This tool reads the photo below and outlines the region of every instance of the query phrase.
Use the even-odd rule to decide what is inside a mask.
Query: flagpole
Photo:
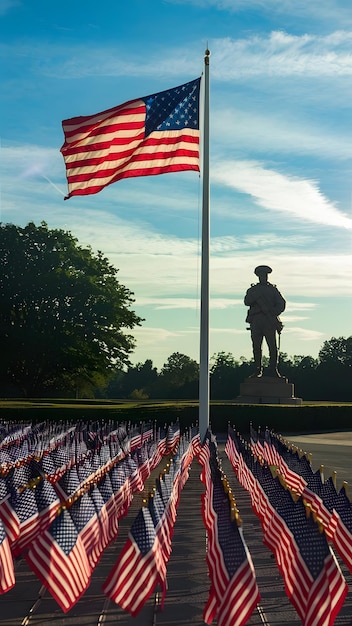
[[[207,48],[205,52],[204,63],[204,105],[203,110],[204,118],[203,122],[204,126],[203,131],[203,161],[202,165],[203,175],[202,221],[202,245],[201,268],[201,303],[200,336],[200,367],[199,390],[199,431],[202,442],[209,426],[209,400],[210,396],[209,389],[209,255],[210,233],[210,209],[209,156],[209,72],[210,52]]]

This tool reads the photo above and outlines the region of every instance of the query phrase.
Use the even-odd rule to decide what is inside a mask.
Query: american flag
[[[166,442],[168,453],[174,450],[175,446],[176,447],[180,440],[180,427],[178,423],[174,424],[172,424],[168,426],[166,439]]]
[[[252,424],[250,424],[250,443],[253,454],[254,454],[259,458],[264,458],[264,447],[258,432],[255,430]]]
[[[343,485],[337,496],[334,508],[330,519],[329,530],[329,535],[332,539],[333,544],[340,556],[347,566],[350,572],[352,573],[352,506],[347,494],[344,486]]]
[[[166,580],[166,567],[162,548],[158,537],[156,533],[152,517],[148,508],[143,507],[139,512],[130,530],[128,538],[122,551],[114,567],[103,585],[103,591],[110,599],[127,611],[134,617],[138,614],[152,593],[157,584],[161,585],[162,589],[165,590]]]
[[[328,532],[332,509],[330,511],[326,506],[324,499],[324,494],[327,501],[329,496],[327,484],[324,489],[324,483],[322,482],[320,469],[316,472],[311,474],[307,484],[302,493],[303,500],[306,506],[308,505],[311,509],[315,519],[319,521],[324,526],[324,531]],[[336,498],[337,498],[336,488],[334,489]]]
[[[199,461],[203,466],[202,479],[206,487],[206,491],[202,498],[202,511],[208,537],[207,560],[211,584],[209,596],[203,615],[204,621],[209,625],[216,616],[218,626],[242,626],[248,621],[260,598],[251,557],[245,544],[242,530],[237,526],[237,522],[231,516],[231,505],[229,497],[225,490],[223,478],[216,452],[216,444],[207,438],[199,457]]]
[[[8,591],[15,585],[15,580],[14,567],[12,555],[10,546],[9,541],[4,529],[2,522],[0,520],[0,594],[6,593]]]
[[[91,570],[84,546],[68,510],[64,509],[49,528],[41,534],[32,543],[28,552],[24,555],[29,565],[61,607],[64,612],[69,611],[79,599],[88,587],[90,582]]]
[[[105,513],[109,521],[107,538],[109,543],[117,537],[118,531],[118,520],[119,518],[117,504],[109,472],[98,483],[97,487],[104,500],[104,505],[100,511],[98,511],[100,517]],[[103,507],[104,509],[104,513],[103,512]]]
[[[35,460],[31,459],[28,466],[28,470],[27,483],[22,486],[18,491],[15,499],[12,500],[12,504],[20,522],[20,532],[19,536],[12,546],[13,553],[16,556],[25,550],[38,533],[43,531],[52,523],[56,516],[60,505],[60,501],[52,485],[45,479],[39,463]]]
[[[69,509],[70,515],[75,525],[76,529],[83,544],[91,569],[93,570],[100,558],[102,550],[98,550],[97,547],[101,545],[100,524],[98,516],[92,499],[89,493],[84,493],[81,497],[76,500]]]
[[[15,475],[18,471],[17,467],[10,470],[9,474],[3,477],[0,477],[0,516],[11,545],[20,537],[20,527],[21,521],[18,516],[15,507],[16,500],[18,496],[18,487],[26,481],[21,480],[18,482]]]
[[[239,442],[238,436],[234,430],[230,425],[228,428],[228,435],[225,447],[225,451],[234,469],[236,468],[240,459],[241,452]]]
[[[158,535],[161,547],[165,562],[168,562],[171,552],[171,545],[173,530],[172,521],[168,514],[167,508],[159,491],[156,489],[152,496],[149,497],[148,506],[154,525],[156,534]]]
[[[61,152],[65,161],[69,192],[67,198],[76,195],[85,195],[97,193],[110,184],[124,178],[159,174],[184,170],[199,170],[199,103],[200,77],[192,81],[177,87],[148,96],[132,100],[118,106],[93,115],[71,118],[62,122],[65,139]]]

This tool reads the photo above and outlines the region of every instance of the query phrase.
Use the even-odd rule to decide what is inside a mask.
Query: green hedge
[[[163,425],[179,420],[181,428],[196,424],[198,420],[198,402],[162,402],[154,403],[88,402],[84,401],[67,403],[56,401],[31,402],[18,402],[15,406],[10,403],[0,403],[0,420],[21,421],[33,421],[37,422],[49,419],[56,421],[100,420],[129,421],[133,423],[150,420],[156,420],[158,424]],[[225,433],[229,423],[243,433],[248,433],[250,421],[256,427],[268,427],[278,433],[301,433],[352,429],[352,404],[307,404],[297,406],[273,405],[240,405],[230,402],[226,403],[210,403],[210,425],[214,433]]]

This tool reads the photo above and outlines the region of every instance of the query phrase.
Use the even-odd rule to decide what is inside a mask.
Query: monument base
[[[236,398],[236,402],[240,403],[261,404],[291,404],[298,405],[302,404],[302,399],[294,396],[294,385],[288,382],[286,378],[280,378],[265,376],[260,377],[248,378],[244,382],[240,384],[240,395]]]

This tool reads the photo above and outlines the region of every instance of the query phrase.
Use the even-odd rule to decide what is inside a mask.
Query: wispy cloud
[[[296,302],[288,299],[287,303],[287,307],[291,312],[294,311],[310,311],[314,310],[317,306],[317,304],[316,303],[302,302]]]
[[[265,209],[285,214],[286,218],[290,216],[296,220],[315,223],[338,228],[352,229],[352,219],[342,213],[322,194],[316,182],[282,174],[274,170],[269,169],[258,162],[252,161],[226,161],[213,167],[213,175],[216,182],[226,185],[251,196],[257,204]]]
[[[171,4],[191,5],[204,10],[212,8],[233,13],[254,9],[263,13],[270,12],[271,17],[275,15],[280,16],[284,14],[286,18],[291,15],[305,17],[309,16],[319,21],[328,20],[334,23],[341,21],[342,25],[351,19],[351,15],[349,9],[344,0],[321,0],[319,4],[312,2],[307,4],[306,0],[206,0],[165,0]]]
[[[339,31],[326,35],[305,34],[301,35],[293,35],[283,31],[273,31],[267,35],[251,35],[247,38],[214,40],[212,44],[214,51],[212,55],[212,65],[217,66],[216,79],[227,81],[237,78],[261,76],[274,77],[303,76],[305,79],[310,76],[320,77],[350,75],[352,71],[352,57],[350,53],[352,35],[351,31]]]
[[[285,334],[292,336],[294,336],[297,340],[302,341],[314,341],[322,339],[324,337],[324,333],[319,331],[314,330],[305,328],[290,326],[292,327],[285,327]]]
[[[237,79],[256,77],[313,77],[327,77],[350,76],[352,72],[352,57],[350,53],[352,38],[352,32],[348,30],[339,30],[326,35],[307,34],[297,35],[279,30],[263,34],[251,34],[245,38],[224,38],[211,40],[211,63],[213,80],[227,82]],[[86,45],[78,44],[73,46],[45,43],[45,56],[43,56],[43,42],[34,40],[0,45],[0,56],[8,58],[25,60],[27,66],[32,72],[65,81],[75,78],[95,77],[156,77],[161,81],[183,76],[198,74],[201,68],[200,45],[198,41],[182,47],[182,51],[168,47],[161,50],[160,45],[150,46],[148,55],[141,60],[140,55],[124,47],[91,44],[88,49]]]
[[[18,0],[0,0],[0,16],[3,16],[14,8],[15,8],[22,5],[22,4],[23,3]]]
[[[199,310],[200,304],[199,298],[170,298],[148,297],[138,298],[138,306],[150,306],[158,310],[176,309],[184,309]],[[243,306],[243,299],[221,298],[211,298],[209,303],[210,309],[217,310],[223,310],[239,306]]]
[[[248,153],[263,154],[279,154],[287,156],[298,155],[316,156],[320,159],[348,160],[352,159],[352,138],[346,128],[332,130],[311,119],[307,120],[302,116],[297,119],[297,112],[290,110],[264,111],[253,106],[251,111],[245,108],[245,104],[240,108],[225,108],[219,105],[212,118],[212,141],[221,142],[222,148],[233,152],[235,146],[236,151],[244,150]]]

